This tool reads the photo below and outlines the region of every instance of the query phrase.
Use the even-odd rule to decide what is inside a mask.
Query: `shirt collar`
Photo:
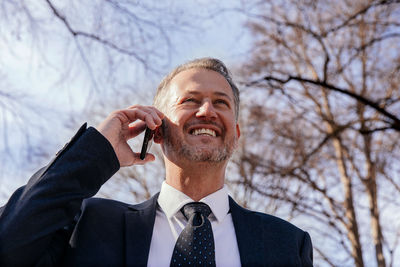
[[[185,204],[195,201],[188,196],[182,192],[169,185],[168,185],[165,180],[162,184],[160,193],[158,199],[158,203],[159,205],[166,215],[168,219],[176,215]],[[215,216],[219,223],[223,221],[229,210],[229,201],[227,189],[224,187],[217,191],[201,199],[200,202],[206,203],[210,207],[213,214]]]

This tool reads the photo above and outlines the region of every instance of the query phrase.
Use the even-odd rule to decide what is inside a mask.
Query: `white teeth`
[[[212,129],[200,128],[202,129],[197,129],[193,130],[192,134],[195,135],[209,135],[215,137],[216,137],[216,135],[215,131],[211,130]]]

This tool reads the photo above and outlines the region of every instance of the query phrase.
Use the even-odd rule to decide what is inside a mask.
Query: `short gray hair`
[[[180,65],[174,69],[166,76],[164,78],[159,85],[156,92],[153,103],[156,107],[162,110],[164,109],[166,92],[170,82],[177,74],[183,71],[195,68],[200,68],[214,71],[222,75],[226,80],[229,84],[232,90],[234,98],[235,111],[235,115],[236,121],[238,120],[239,112],[240,99],[239,92],[238,88],[233,81],[231,75],[229,71],[223,62],[217,59],[213,58],[199,58]]]

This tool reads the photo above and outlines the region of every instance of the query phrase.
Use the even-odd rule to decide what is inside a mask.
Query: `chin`
[[[187,159],[191,161],[209,163],[218,163],[224,161],[226,161],[229,157],[228,153],[227,153],[226,149],[195,148],[193,147],[182,147],[181,154],[183,156]]]

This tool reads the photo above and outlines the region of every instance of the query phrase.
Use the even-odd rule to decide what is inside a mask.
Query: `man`
[[[240,130],[237,121],[239,109],[239,93],[223,63],[215,59],[205,58],[190,62],[178,67],[161,82],[155,97],[155,107],[135,105],[123,110],[115,111],[96,128],[83,126],[71,141],[48,166],[38,171],[29,181],[27,185],[17,190],[0,212],[0,264],[12,266],[25,265],[108,266],[278,266],[312,266],[312,247],[309,235],[287,222],[272,216],[243,209],[229,197],[224,186],[225,169],[240,137]],[[165,160],[166,177],[159,194],[144,203],[132,205],[111,200],[91,198],[99,189],[120,167],[146,163],[155,159],[150,153],[142,161],[126,142],[142,132],[146,126],[155,131],[153,140],[161,146]]]

